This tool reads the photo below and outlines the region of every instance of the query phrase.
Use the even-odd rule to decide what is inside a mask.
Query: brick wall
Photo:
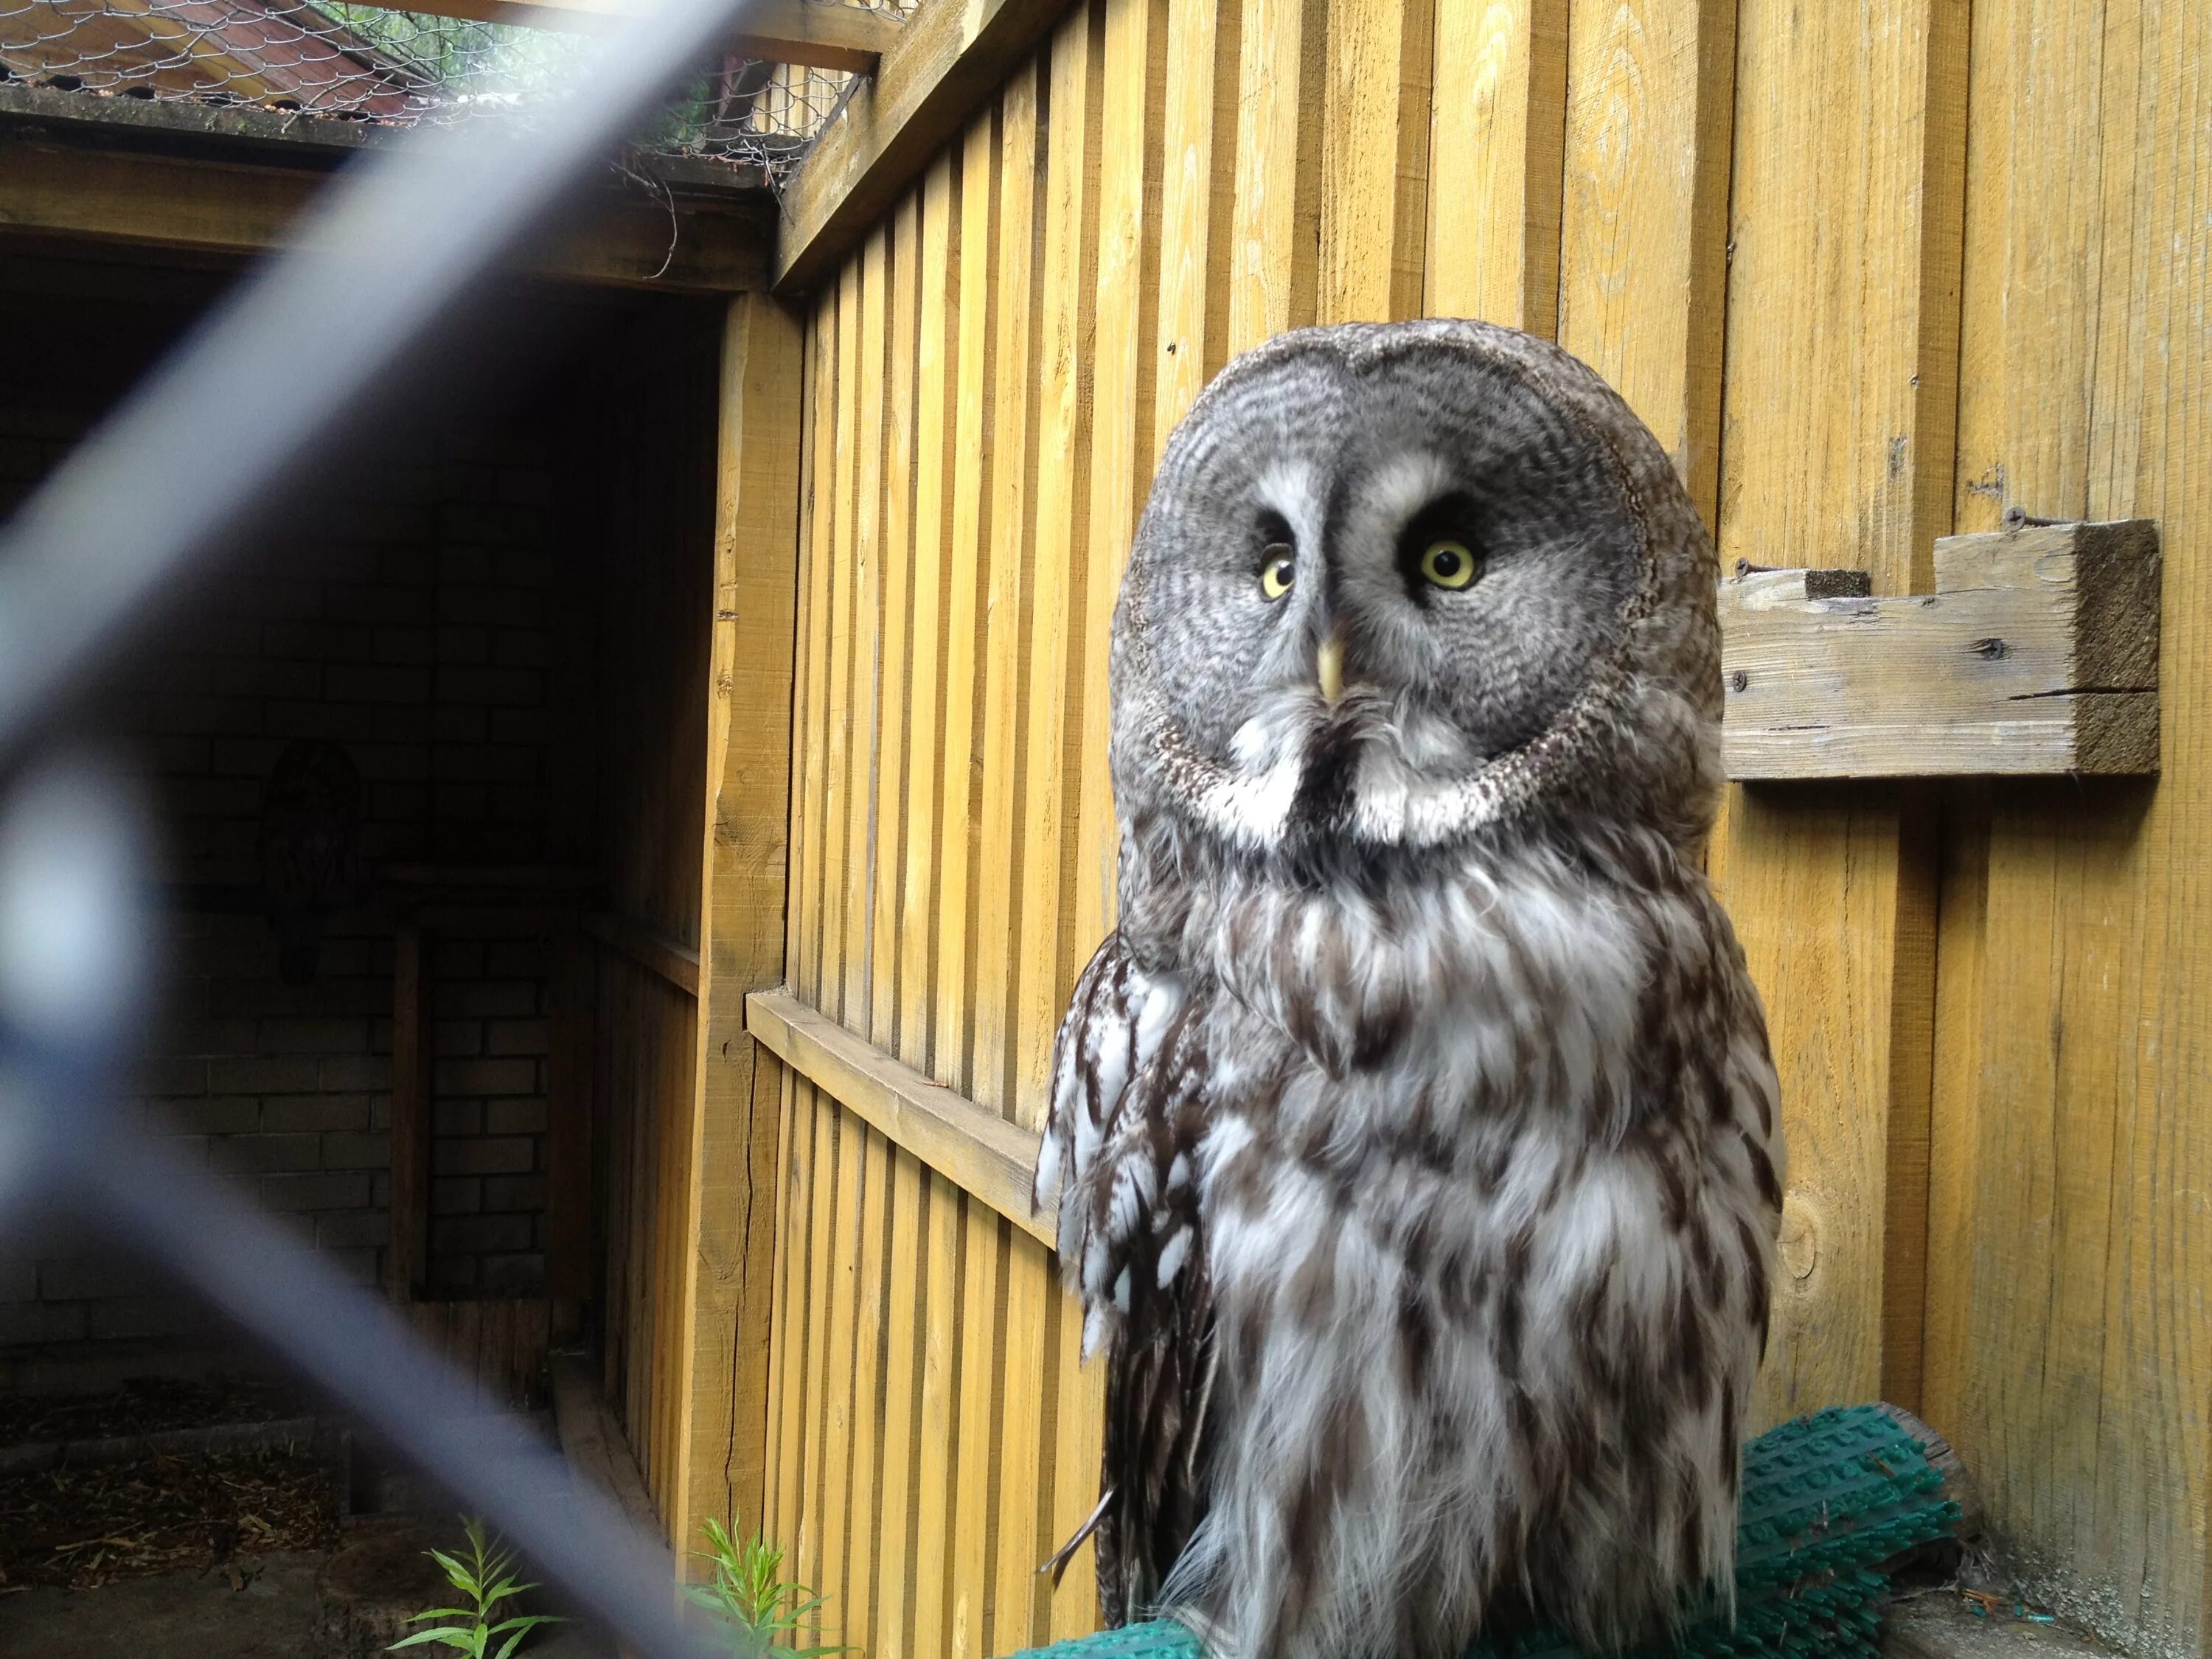
[[[393,890],[331,920],[312,985],[281,981],[276,939],[256,898],[264,784],[279,754],[297,738],[340,743],[362,775],[363,854],[372,873],[422,865],[588,865],[594,837],[587,703],[593,637],[587,606],[575,602],[574,536],[554,511],[563,462],[560,435],[515,420],[427,416],[404,422],[374,459],[251,536],[252,551],[103,696],[93,722],[143,760],[169,834],[173,975],[139,1080],[144,1119],[295,1221],[298,1236],[365,1282],[378,1274],[388,1195]],[[433,1217],[429,1277],[434,1294],[540,1295],[545,1273],[547,951],[542,941],[446,930],[433,938]],[[112,1260],[75,1230],[51,1226],[0,1243],[0,1352],[81,1343],[186,1337],[202,1328],[198,1310],[137,1265]],[[7,406],[0,392],[0,513],[64,455],[88,423],[85,413]]]

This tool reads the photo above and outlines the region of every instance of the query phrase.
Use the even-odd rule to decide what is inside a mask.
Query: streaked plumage
[[[1110,1365],[1099,1580],[1110,1620],[1172,1607],[1231,1654],[1280,1659],[1458,1654],[1473,1637],[1553,1621],[1598,1645],[1655,1632],[1692,1596],[1729,1582],[1743,1405],[1762,1350],[1783,1167],[1774,1070],[1741,954],[1695,860],[1717,794],[1719,693],[1713,550],[1656,441],[1595,375],[1547,343],[1480,324],[1427,322],[1300,331],[1233,362],[1177,429],[1155,482],[1114,622],[1113,768],[1122,836],[1120,922],[1080,980],[1060,1035],[1039,1201],[1058,1188],[1063,1267]]]

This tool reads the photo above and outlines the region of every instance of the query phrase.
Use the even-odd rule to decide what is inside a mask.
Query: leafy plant
[[[719,1520],[710,1517],[702,1526],[709,1548],[693,1553],[714,1565],[712,1582],[687,1588],[687,1597],[711,1615],[734,1659],[754,1659],[779,1638],[792,1638],[793,1659],[817,1659],[853,1650],[843,1645],[796,1645],[802,1637],[819,1638],[821,1632],[817,1615],[826,1600],[802,1585],[781,1578],[785,1551],[758,1536],[738,1543]]]
[[[456,1649],[475,1659],[508,1659],[530,1631],[541,1625],[562,1621],[554,1614],[517,1615],[496,1620],[498,1607],[536,1585],[516,1582],[513,1575],[516,1557],[512,1550],[491,1539],[479,1517],[463,1517],[463,1527],[468,1547],[465,1556],[434,1549],[427,1552],[438,1564],[452,1585],[474,1605],[428,1609],[410,1617],[410,1625],[437,1617],[463,1621],[419,1632],[391,1644],[389,1650],[435,1643]],[[490,1644],[503,1635],[507,1639],[494,1651]]]

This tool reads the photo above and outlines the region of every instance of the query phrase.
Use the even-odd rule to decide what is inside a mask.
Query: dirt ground
[[[36,1656],[38,1659],[137,1659],[137,1656],[160,1656],[161,1659],[311,1659],[317,1616],[316,1576],[326,1558],[322,1553],[294,1551],[240,1558],[243,1586],[235,1589],[227,1572],[187,1570],[118,1581],[87,1590],[36,1589],[0,1597],[0,1654]],[[596,1632],[574,1626],[547,1628],[517,1659],[613,1659],[616,1649]]]
[[[34,1589],[0,1598],[0,1653],[40,1656],[40,1659],[125,1659],[126,1656],[161,1654],[167,1659],[301,1659],[311,1653],[317,1607],[314,1583],[324,1554],[295,1550],[246,1558],[240,1562],[243,1587],[236,1589],[225,1573],[190,1569],[121,1580],[88,1589]]]

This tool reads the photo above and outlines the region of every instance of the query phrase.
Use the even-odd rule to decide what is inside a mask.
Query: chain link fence
[[[0,0],[0,81],[88,95],[276,111],[313,121],[368,122],[384,125],[450,125],[493,114],[512,124],[557,119],[569,76],[604,46],[604,36],[503,22],[481,21],[327,0],[314,6],[277,0]],[[679,88],[632,139],[636,149],[761,167],[778,185],[843,96],[852,77],[846,72],[769,63],[727,53]]]
[[[414,1342],[389,1305],[345,1280],[211,1173],[141,1133],[110,1103],[128,1067],[159,976],[144,816],[124,776],[65,738],[70,709],[160,622],[171,592],[238,538],[233,535],[383,409],[416,352],[553,212],[574,179],[616,155],[743,18],[744,0],[666,0],[587,52],[553,46],[524,105],[367,155],[319,198],[297,252],[274,261],[216,308],[0,528],[0,1235],[59,1205],[166,1267],[495,1526],[577,1601],[652,1659],[707,1651],[678,1617],[670,1556],[548,1449],[497,1444],[472,1427],[474,1387]],[[62,9],[8,3],[0,12],[10,66],[36,60],[46,78],[108,66],[112,88],[155,87],[159,63],[189,64],[247,8],[222,0],[81,6],[56,36]],[[465,74],[368,40],[331,12],[286,9],[255,27],[290,31],[295,92],[319,85],[332,108],[389,97],[433,110]],[[186,15],[156,53],[84,21],[134,17],[140,42]],[[266,363],[297,364],[283,400],[264,396]],[[497,63],[502,35],[436,36],[484,43],[459,59]],[[208,84],[180,72],[167,96],[201,96]],[[328,318],[351,323],[333,343]]]

